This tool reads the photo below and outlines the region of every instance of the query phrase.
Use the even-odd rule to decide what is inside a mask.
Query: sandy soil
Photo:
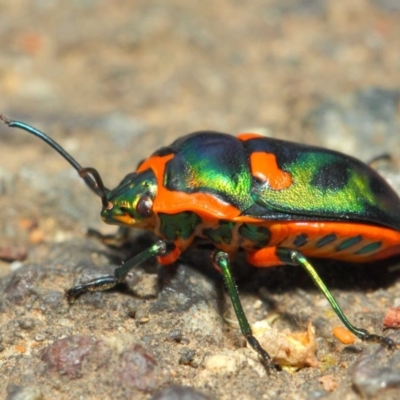
[[[141,0],[135,2],[90,0],[69,2],[13,0],[0,2],[0,112],[39,127],[61,143],[82,165],[97,167],[109,187],[113,187],[156,149],[189,132],[206,129],[235,133],[254,130],[276,137],[334,148],[367,161],[388,151],[394,160],[376,166],[400,194],[399,130],[400,62],[400,6],[396,0],[313,0],[270,0],[202,2]],[[221,282],[203,251],[188,256],[167,271],[151,263],[138,269],[132,277],[131,289],[85,296],[69,307],[63,292],[76,282],[110,271],[125,258],[148,245],[153,238],[134,234],[131,246],[116,251],[85,235],[88,227],[112,234],[115,228],[103,225],[98,215],[101,204],[63,159],[40,141],[23,132],[0,126],[0,265],[1,282],[0,309],[0,397],[10,399],[72,399],[317,399],[398,398],[400,383],[400,354],[359,342],[345,346],[332,336],[332,327],[341,324],[304,272],[288,266],[261,272],[239,263],[236,274],[247,315],[252,322],[277,313],[276,328],[304,331],[311,320],[316,328],[318,366],[268,375],[251,350],[247,349],[237,327],[224,320],[232,312]],[[388,307],[399,305],[399,262],[395,260],[364,266],[353,266],[323,262],[320,273],[352,321],[375,332],[382,333],[382,319]],[[400,341],[398,331],[385,332]]]

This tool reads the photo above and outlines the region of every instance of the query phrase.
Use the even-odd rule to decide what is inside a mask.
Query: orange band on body
[[[153,210],[156,214],[160,212],[171,214],[190,211],[195,213],[201,217],[205,223],[216,223],[220,219],[226,219],[230,220],[240,215],[240,210],[234,206],[221,200],[215,196],[210,194],[200,192],[192,193],[188,193],[180,191],[172,191],[166,188],[164,184],[164,178],[166,163],[174,157],[173,153],[165,156],[153,156],[143,162],[139,167],[137,172],[142,172],[148,169],[152,169],[156,177],[157,183],[157,193],[154,200]]]

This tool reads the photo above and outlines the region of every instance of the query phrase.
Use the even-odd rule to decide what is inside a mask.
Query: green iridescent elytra
[[[166,163],[164,185],[171,191],[180,191],[188,193],[207,193],[237,207],[242,214],[270,220],[293,220],[297,219],[318,220],[364,222],[387,226],[400,230],[400,206],[397,195],[393,190],[373,169],[354,158],[331,150],[268,138],[256,137],[245,140],[228,135],[212,132],[198,132],[179,139],[170,146],[161,149],[153,154],[161,156],[173,154],[173,158]],[[266,182],[260,182],[254,175],[250,160],[251,155],[258,152],[275,156],[278,169],[291,175],[292,183],[283,189],[275,190]]]

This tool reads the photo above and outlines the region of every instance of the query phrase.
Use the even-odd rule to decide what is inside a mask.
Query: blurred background
[[[391,169],[385,171],[385,176],[396,189],[400,189],[398,154],[400,150],[399,118],[400,74],[400,2],[396,0],[255,0],[244,2],[233,0],[206,1],[164,0],[109,1],[105,0],[0,0],[0,112],[33,125],[56,139],[84,166],[92,166],[99,169],[107,187],[113,187],[144,158],[160,147],[183,135],[197,130],[210,129],[236,134],[242,131],[256,131],[269,136],[333,148],[353,155],[366,161],[389,151],[395,156]],[[57,154],[37,138],[0,125],[0,251],[28,251],[29,246],[44,242],[60,242],[83,235],[88,226],[110,233],[114,230],[103,225],[99,217],[100,202],[82,183],[74,170]],[[10,263],[2,261],[0,266],[2,276],[10,272]]]
[[[366,160],[399,146],[398,123],[400,75],[400,4],[395,0],[354,0],[350,2],[333,0],[253,0],[246,3],[230,0],[197,2],[152,0],[132,1],[83,0],[66,2],[53,0],[0,2],[0,110],[7,115],[34,125],[54,137],[83,164],[98,167],[109,187],[113,186],[154,150],[182,135],[196,130],[209,129],[235,134],[245,130],[256,130],[270,136],[331,147]],[[57,196],[66,199],[69,194],[56,192],[70,186],[69,177],[77,178],[68,165],[42,143],[23,132],[12,132],[1,126],[0,164],[3,184],[15,178],[31,188],[32,197],[39,191],[46,197]],[[86,193],[80,205],[95,200]],[[90,210],[86,208],[83,215],[71,216],[78,221]],[[63,184],[51,182],[52,176]]]

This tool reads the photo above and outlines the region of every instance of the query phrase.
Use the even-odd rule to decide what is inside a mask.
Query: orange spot
[[[252,175],[264,182],[268,183],[269,186],[274,190],[282,190],[286,189],[291,186],[292,182],[291,175],[287,172],[281,170],[278,166],[276,160],[276,156],[271,153],[259,152],[255,152],[250,155],[250,160]]]
[[[265,137],[259,134],[253,133],[242,133],[238,135],[237,138],[242,141],[247,141],[247,140],[263,138]]]
[[[346,344],[353,344],[355,340],[355,336],[347,329],[341,326],[337,326],[333,328],[333,334],[341,343]]]

